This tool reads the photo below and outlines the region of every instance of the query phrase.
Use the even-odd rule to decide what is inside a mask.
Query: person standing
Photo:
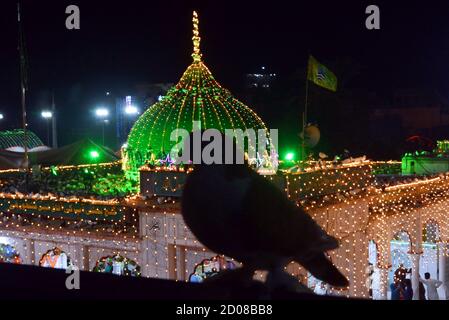
[[[412,283],[410,279],[406,279],[402,282],[403,290],[404,300],[412,300],[413,298],[413,294]]]
[[[391,300],[401,300],[402,292],[401,284],[400,280],[396,277],[394,277],[394,282],[390,284],[391,294]]]
[[[314,293],[318,295],[326,295],[327,292],[326,288],[326,284],[324,282],[320,281],[318,282],[317,282],[314,289]]]
[[[420,282],[421,282],[425,285],[426,285],[427,296],[428,300],[439,300],[439,297],[437,289],[441,286],[442,282],[438,280],[430,278],[430,273],[426,272],[425,275],[425,279],[420,278]]]
[[[403,264],[400,264],[399,268],[395,271],[394,275],[395,279],[396,277],[400,283],[403,283],[406,278],[406,276],[409,270],[406,269]]]
[[[373,284],[374,272],[374,268],[373,264],[369,263],[366,269],[367,278],[366,281],[366,286],[368,290],[369,294],[369,298],[372,299],[373,297]]]
[[[449,285],[447,282],[444,284],[445,294],[445,299],[448,300],[449,300]]]
[[[421,282],[419,282],[419,300],[426,300],[426,291],[423,283]]]

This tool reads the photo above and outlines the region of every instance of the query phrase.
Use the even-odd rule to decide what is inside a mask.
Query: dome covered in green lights
[[[135,123],[129,135],[124,160],[127,168],[134,171],[147,162],[165,158],[177,141],[170,141],[171,132],[181,128],[191,132],[193,128],[193,123],[199,121],[202,129],[217,129],[223,132],[227,129],[267,129],[259,116],[244,104],[233,97],[231,93],[217,82],[205,64],[201,60],[202,56],[199,49],[200,39],[198,31],[198,19],[195,11],[193,20],[194,26],[194,35],[192,39],[194,44],[193,62],[184,73],[177,85],[171,88],[161,100],[147,109]]]

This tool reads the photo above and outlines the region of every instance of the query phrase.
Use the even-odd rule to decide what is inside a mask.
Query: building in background
[[[425,151],[417,151],[413,153],[406,153],[402,159],[402,175],[429,175],[438,174],[442,173],[449,172],[449,143],[448,139],[443,141],[437,141],[437,148],[431,152]]]
[[[116,118],[116,129],[117,149],[126,142],[128,134],[131,128],[138,116],[142,111],[141,107],[142,103],[139,103],[138,98],[134,96],[126,96],[124,97],[116,98],[115,108]]]
[[[259,72],[246,74],[245,79],[244,91],[243,96],[243,101],[253,107],[254,111],[264,116],[268,116],[265,112],[271,108],[272,92],[273,85],[275,84],[277,78],[277,74],[268,72],[266,67],[262,66]]]
[[[385,103],[381,106],[374,107],[371,111],[370,119],[372,136],[381,139],[389,139],[393,136],[404,138],[415,135],[423,135],[431,139],[446,138],[444,136],[449,128],[449,106],[443,97],[435,92],[416,90],[408,89],[410,90],[399,90],[394,93],[389,102]],[[385,134],[386,131],[391,134]]]
[[[174,84],[172,83],[145,83],[143,84],[139,84],[136,88],[136,93],[140,100],[141,99],[146,109],[141,111],[144,112],[148,107],[161,100],[163,96],[165,96],[167,92]]]
[[[246,74],[246,88],[251,89],[262,89],[269,90],[271,87],[276,78],[276,74],[267,72],[266,67],[261,67],[261,68],[260,72],[256,73],[250,73]]]
[[[161,100],[162,98],[173,85],[172,83],[149,83],[147,84],[143,84],[137,85],[134,94],[115,98],[115,122],[116,144],[116,148],[119,148],[127,141],[128,135],[134,123],[140,115],[146,111],[148,107]]]

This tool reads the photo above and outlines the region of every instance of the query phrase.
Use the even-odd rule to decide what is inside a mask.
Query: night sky
[[[346,85],[380,92],[394,88],[432,88],[448,98],[449,74],[449,4],[445,1],[298,1],[172,1],[168,0],[136,1],[55,1],[42,0],[38,1],[22,1],[24,25],[28,53],[30,86],[28,105],[30,127],[44,138],[45,126],[39,116],[42,109],[50,105],[50,91],[55,89],[61,143],[69,143],[92,131],[96,124],[92,112],[96,105],[104,103],[104,92],[109,91],[123,96],[140,83],[176,82],[191,62],[191,10],[197,10],[200,17],[201,47],[204,60],[220,83],[237,94],[246,73],[258,71],[262,65],[285,78],[306,66],[308,51],[331,68],[337,61],[348,60],[362,71]],[[0,110],[6,117],[0,124],[1,129],[20,127],[19,66],[17,47],[16,1],[7,0],[0,3]],[[381,14],[381,30],[370,31],[365,28],[365,7],[370,4],[378,4]],[[81,30],[66,30],[65,25],[65,6],[77,3],[81,12]],[[290,112],[279,105],[275,113]],[[290,126],[299,125],[293,118]],[[276,119],[263,119],[269,124]]]

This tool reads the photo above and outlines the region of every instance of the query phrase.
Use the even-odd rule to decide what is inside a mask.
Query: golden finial
[[[193,43],[193,52],[192,56],[195,63],[201,61],[200,44],[201,39],[199,36],[199,22],[198,15],[196,11],[193,11],[193,20],[192,18],[193,26],[193,35],[192,39]]]

